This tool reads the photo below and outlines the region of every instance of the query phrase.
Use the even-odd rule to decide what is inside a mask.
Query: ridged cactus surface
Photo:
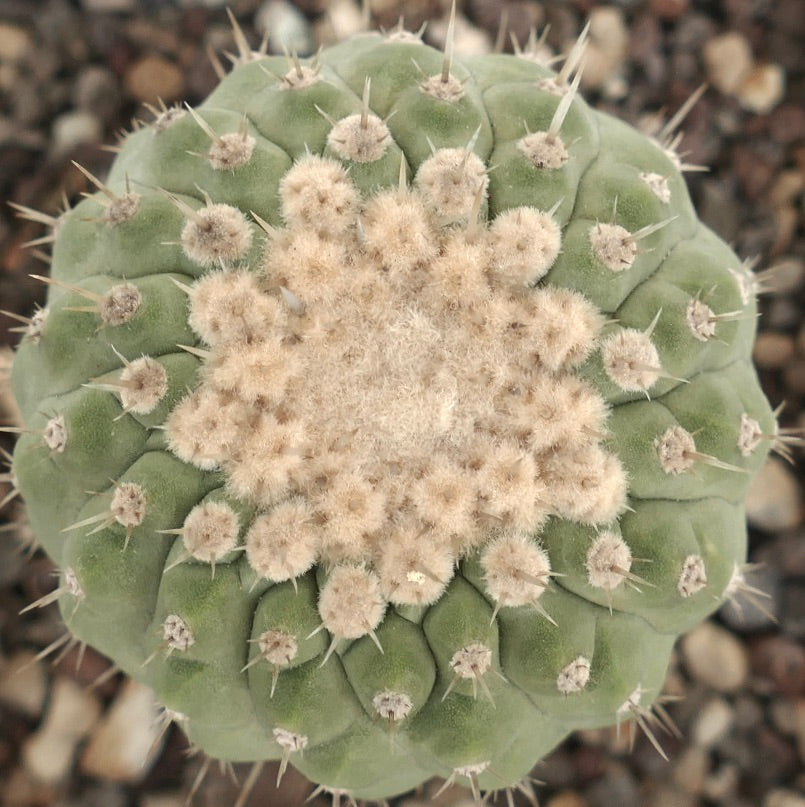
[[[305,63],[270,57],[242,59],[199,109],[168,109],[125,138],[108,180],[56,223],[49,299],[18,348],[12,378],[28,431],[19,439],[12,466],[37,536],[62,570],[58,601],[70,630],[152,688],[193,742],[211,756],[232,761],[281,759],[334,792],[369,798],[389,797],[436,775],[480,789],[516,788],[537,761],[572,730],[636,719],[650,727],[673,641],[740,587],[745,548],[744,494],[777,428],[749,362],[756,317],[753,276],[726,245],[697,220],[672,149],[587,106],[577,95],[572,62],[558,75],[528,58],[497,55],[455,61],[400,33],[359,36]]]

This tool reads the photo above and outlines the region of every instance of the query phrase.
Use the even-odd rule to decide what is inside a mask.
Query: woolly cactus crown
[[[61,568],[61,586],[42,603],[58,600],[71,630],[152,688],[195,743],[211,756],[234,761],[281,759],[338,794],[382,799],[436,774],[486,789],[523,786],[531,766],[569,731],[634,718],[648,727],[674,639],[741,586],[745,536],[742,497],[776,430],[750,364],[756,283],[747,267],[695,217],[666,128],[655,140],[587,107],[577,95],[579,44],[558,75],[522,55],[451,60],[402,31],[357,37],[304,64],[243,52],[235,69],[198,110],[166,109],[125,139],[106,183],[85,172],[99,192],[54,221],[49,304],[31,320],[14,362],[14,386],[26,423],[12,464],[36,534]]]

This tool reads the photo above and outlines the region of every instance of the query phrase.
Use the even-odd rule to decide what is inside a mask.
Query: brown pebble
[[[765,198],[768,188],[776,173],[776,166],[772,160],[758,149],[739,143],[734,146],[732,152],[732,168],[745,193],[751,200],[756,201]]]
[[[791,204],[795,202],[805,188],[805,174],[799,170],[791,169],[780,171],[769,192],[769,199],[772,205],[777,206],[782,206]]]
[[[651,10],[655,15],[661,19],[671,21],[679,18],[686,13],[690,5],[689,0],[652,0],[649,4]]]
[[[797,740],[799,755],[804,765],[805,763],[805,698],[800,698],[793,704],[793,718],[792,723],[795,736]]]
[[[799,533],[793,540],[791,535],[784,535],[762,545],[758,552],[754,553],[752,559],[782,574],[793,577],[800,576],[805,577],[805,535]]]
[[[771,330],[789,332],[798,327],[802,321],[802,312],[796,296],[790,295],[774,295],[774,299],[770,303],[764,316],[765,326]]]
[[[723,763],[707,778],[704,784],[704,795],[708,798],[720,803],[727,804],[727,803],[734,804],[733,798],[739,782],[740,775],[738,766],[730,763]]]
[[[90,687],[102,697],[112,697],[118,689],[120,681],[116,674],[111,674],[112,670],[109,660],[90,647],[81,648],[80,643],[73,646],[65,655],[61,662],[60,669],[61,674],[73,680],[82,687]]]
[[[32,38],[29,32],[22,28],[5,22],[0,22],[0,62],[16,62],[21,61],[31,44]]]
[[[161,100],[168,103],[182,96],[184,88],[184,83],[182,73],[176,65],[163,57],[156,54],[149,54],[136,61],[128,70],[125,77],[125,85],[128,92],[132,97],[141,102],[154,104]]]
[[[784,377],[786,385],[795,393],[800,395],[805,394],[805,359],[796,359],[787,366],[784,371]]]
[[[795,255],[785,255],[778,258],[768,267],[771,278],[769,285],[769,292],[773,295],[790,295],[799,290],[805,278],[805,259]]]
[[[793,773],[798,767],[798,754],[793,744],[775,732],[768,726],[764,724],[752,738],[758,759],[763,760],[763,765],[758,771],[758,780],[770,783],[782,780]]]
[[[547,802],[546,807],[588,807],[589,802],[581,795],[573,791],[562,791],[554,796]]]
[[[770,133],[774,141],[784,145],[789,145],[796,142],[802,137],[802,133],[805,129],[805,108],[799,105],[789,103],[778,106],[771,115],[769,121]]]
[[[793,640],[784,636],[761,637],[750,645],[750,664],[753,677],[757,679],[756,683],[769,694],[778,694],[784,697],[794,698],[805,694],[805,647]]]
[[[795,351],[793,338],[788,334],[773,332],[762,332],[758,334],[754,348],[754,359],[757,366],[762,369],[779,369],[792,359]]]
[[[776,256],[790,250],[799,222],[799,211],[792,205],[785,206],[776,208],[774,212],[775,228],[775,236],[773,241],[769,248],[769,255]]]

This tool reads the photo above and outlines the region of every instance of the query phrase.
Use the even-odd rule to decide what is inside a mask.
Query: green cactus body
[[[514,787],[567,732],[643,716],[658,696],[674,639],[713,611],[739,584],[745,549],[743,498],[777,428],[750,364],[756,310],[752,277],[726,245],[698,222],[673,155],[660,144],[587,107],[566,79],[527,59],[498,55],[452,62],[412,37],[365,35],[323,52],[317,65],[245,58],[196,111],[169,110],[125,139],[105,186],[57,221],[49,301],[18,348],[12,378],[26,426],[12,466],[36,534],[62,571],[59,601],[70,630],[153,688],[193,741],[211,756],[233,761],[282,759],[334,792],[383,799],[437,775],[484,790]]]

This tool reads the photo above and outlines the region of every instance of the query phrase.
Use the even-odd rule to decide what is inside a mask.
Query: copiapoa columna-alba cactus
[[[635,720],[654,738],[657,700],[674,640],[742,587],[746,532],[742,499],[777,432],[749,360],[755,329],[757,277],[695,216],[673,148],[673,122],[652,138],[588,107],[578,94],[583,35],[557,74],[524,55],[453,59],[401,30],[358,36],[307,61],[263,56],[243,47],[234,69],[200,107],[155,109],[155,120],[127,135],[105,182],[84,171],[98,191],[51,222],[53,251],[48,304],[30,320],[13,364],[13,386],[25,421],[12,464],[35,534],[60,568],[60,585],[40,605],[57,600],[71,632],[151,688],[196,746],[220,760],[289,763],[335,795],[382,800],[436,775],[480,790],[526,789],[533,764],[573,730]]]

